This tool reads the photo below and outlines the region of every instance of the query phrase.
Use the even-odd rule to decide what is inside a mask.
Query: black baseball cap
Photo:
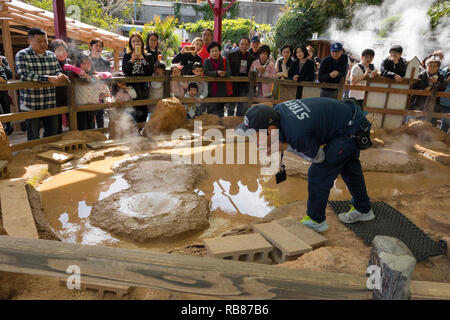
[[[244,122],[235,128],[236,134],[241,134],[245,135],[246,131],[250,129],[258,130],[262,129],[266,129],[272,125],[279,125],[280,120],[280,116],[278,112],[271,107],[267,105],[263,104],[257,104],[248,109],[244,118]]]

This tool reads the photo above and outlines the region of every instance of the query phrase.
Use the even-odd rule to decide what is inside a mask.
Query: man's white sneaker
[[[375,216],[372,209],[367,213],[362,213],[355,209],[356,208],[352,205],[349,211],[345,213],[342,213],[338,215],[339,220],[345,223],[354,223],[360,221],[369,221],[375,218]]]

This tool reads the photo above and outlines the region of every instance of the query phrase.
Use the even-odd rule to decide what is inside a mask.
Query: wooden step
[[[0,181],[0,197],[2,213],[3,225],[8,235],[16,237],[38,239],[38,235],[35,223],[29,203],[24,181],[21,179],[16,179],[12,180],[8,180]]]
[[[69,154],[61,151],[57,151],[49,150],[49,151],[42,153],[41,153],[37,155],[38,157],[55,163],[60,164],[64,163],[74,158],[74,154]]]

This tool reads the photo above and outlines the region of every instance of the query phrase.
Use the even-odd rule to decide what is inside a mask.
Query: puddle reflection
[[[221,210],[225,212],[234,214],[235,213],[245,214],[258,217],[263,217],[273,209],[265,199],[262,194],[263,188],[260,182],[263,178],[257,179],[256,178],[257,190],[249,190],[249,187],[245,185],[240,181],[234,183],[221,179],[213,183],[213,194],[211,198],[210,207],[210,211]]]

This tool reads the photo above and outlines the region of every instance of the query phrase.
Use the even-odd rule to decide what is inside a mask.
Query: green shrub
[[[237,19],[223,19],[222,24],[222,41],[230,40],[237,43],[242,36],[249,36],[251,29],[256,30],[265,37],[271,30],[271,26],[267,24],[256,24],[250,19],[239,18]],[[190,33],[200,33],[203,29],[208,28],[213,30],[214,26],[214,20],[200,20],[195,23],[185,23],[179,27],[184,29]]]

